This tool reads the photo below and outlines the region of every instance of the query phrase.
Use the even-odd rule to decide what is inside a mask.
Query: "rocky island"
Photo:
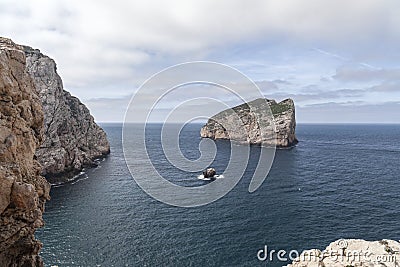
[[[298,143],[295,133],[296,124],[295,115],[295,107],[292,99],[287,99],[278,103],[274,100],[260,98],[223,111],[211,117],[205,125],[201,129],[200,134],[202,138],[221,139],[227,139],[250,144],[259,144],[269,146],[274,146],[282,148],[293,146]],[[235,125],[238,117],[241,121],[240,129]],[[275,127],[270,123],[271,117],[273,117]],[[234,129],[229,131],[228,128]]]
[[[64,182],[80,172],[84,168],[96,165],[95,160],[104,156],[110,153],[110,146],[105,133],[95,122],[86,106],[78,99],[63,89],[63,84],[61,79],[57,72],[56,64],[54,60],[43,54],[38,50],[24,45],[24,49],[26,56],[26,70],[33,80],[36,90],[41,101],[44,113],[44,140],[36,152],[37,159],[43,167],[42,173],[50,182]]]

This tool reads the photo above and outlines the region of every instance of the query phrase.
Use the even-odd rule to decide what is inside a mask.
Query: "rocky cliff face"
[[[37,91],[42,102],[44,113],[44,141],[37,151],[36,155],[43,168],[42,174],[51,182],[62,182],[72,177],[81,171],[85,167],[95,165],[95,160],[106,155],[110,152],[110,147],[105,133],[95,122],[88,109],[80,102],[78,98],[72,96],[67,91],[63,90],[63,85],[60,77],[57,73],[57,69],[54,60],[42,54],[39,50],[28,47],[24,47],[26,55],[27,61],[26,69],[33,79]]]
[[[252,144],[271,145],[275,145],[278,147],[290,147],[298,143],[295,133],[296,122],[295,119],[295,108],[293,100],[287,99],[277,104],[274,100],[263,99],[261,98],[223,111],[208,120],[207,124],[203,126],[200,132],[201,137],[216,139],[229,139],[240,142]],[[270,121],[272,116],[276,127],[273,127]],[[240,119],[240,125],[237,123],[239,117]],[[269,110],[267,106],[271,107]]]
[[[377,266],[399,266],[400,262],[400,243],[396,241],[391,240],[371,241],[367,241],[359,239],[351,239],[345,240],[341,239],[332,243],[323,251],[316,249],[309,250],[302,252],[298,258],[294,260],[292,264],[287,265],[287,267],[328,267],[332,266],[337,267]]]
[[[50,184],[40,175],[41,167],[34,157],[35,151],[42,141],[43,135],[43,113],[40,101],[36,93],[33,82],[26,70],[26,61],[23,47],[14,44],[11,40],[0,37],[0,215],[0,266],[44,266],[38,254],[42,244],[33,237],[36,228],[43,226],[42,214],[44,210],[45,201],[49,199]]]

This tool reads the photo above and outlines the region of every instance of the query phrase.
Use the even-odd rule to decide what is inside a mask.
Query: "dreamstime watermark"
[[[353,265],[358,262],[383,264],[384,263],[392,263],[397,266],[397,255],[388,253],[386,254],[381,254],[377,255],[368,250],[351,250],[347,249],[348,245],[347,240],[341,239],[336,242],[338,249],[328,249],[321,251],[316,249],[303,251],[301,254],[296,250],[292,250],[288,251],[283,249],[279,250],[271,249],[266,245],[261,249],[257,251],[257,258],[259,261],[274,262],[320,262],[329,259],[330,262],[339,262],[344,264]]]
[[[298,251],[296,250],[290,250],[290,253],[285,250],[274,250],[276,249],[268,250],[268,245],[265,245],[263,249],[261,249],[257,252],[257,256],[258,260],[262,261],[266,261],[273,262],[271,261],[287,262],[288,260],[293,261],[299,257],[300,255]]]
[[[200,172],[208,167],[214,162],[217,152],[216,144],[208,139],[202,139],[199,144],[200,158],[193,160],[185,157],[180,148],[180,132],[187,123],[200,118],[205,120],[214,115],[209,107],[220,111],[231,107],[231,102],[227,103],[220,99],[234,99],[239,102],[247,102],[251,111],[257,110],[259,104],[252,104],[251,101],[257,98],[264,98],[263,94],[254,82],[242,73],[229,66],[213,62],[188,62],[165,69],[149,78],[134,94],[127,108],[124,121],[122,139],[124,155],[129,171],[136,182],[148,195],[166,204],[182,207],[192,207],[206,205],[222,197],[232,190],[242,177],[249,161],[250,151],[250,146],[238,146],[231,143],[229,161],[222,174],[224,178],[196,187],[186,187],[170,182],[164,171],[156,168],[148,150],[149,141],[147,129],[149,122],[163,99],[173,99],[174,108],[162,118],[161,147],[156,151],[163,154],[171,166],[186,173],[191,173],[194,180]],[[249,192],[254,192],[263,182],[271,168],[275,153],[275,146],[261,150],[257,165],[248,188]],[[276,135],[274,121],[269,105],[265,101],[266,107],[261,117],[258,112],[252,112],[251,120],[258,128],[261,139],[276,140]],[[234,133],[243,128],[245,123],[236,111],[232,113],[228,121],[222,118],[214,120],[229,133]],[[222,91],[224,97],[214,97],[216,90]],[[208,90],[199,90],[199,84]],[[176,120],[185,122],[176,126]],[[180,89],[183,93],[176,95]]]

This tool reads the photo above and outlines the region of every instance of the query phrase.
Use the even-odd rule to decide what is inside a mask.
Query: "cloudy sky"
[[[0,0],[0,35],[11,38],[18,43],[33,46],[56,60],[59,74],[63,78],[65,89],[81,99],[90,109],[97,121],[122,121],[129,100],[143,82],[155,73],[169,66],[189,61],[215,61],[234,67],[256,82],[266,97],[281,100],[290,97],[294,99],[297,109],[297,121],[302,122],[372,122],[399,123],[400,99],[400,2],[395,0],[341,0],[329,1],[311,0],[275,1],[261,0],[246,1],[224,0],[180,1],[176,0],[162,1],[149,0],[145,1],[53,1],[14,1]],[[194,89],[186,88],[185,95],[192,90],[203,90],[212,96],[215,92],[209,88],[198,87]],[[176,103],[166,101],[162,109],[172,108]],[[214,94],[224,102],[223,95]]]

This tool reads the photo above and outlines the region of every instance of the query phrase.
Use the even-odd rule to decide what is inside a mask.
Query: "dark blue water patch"
[[[52,200],[46,204],[45,227],[37,231],[37,236],[44,244],[42,255],[47,266],[53,265],[64,266],[266,266],[265,262],[259,262],[255,254],[266,245],[271,249],[299,250],[325,247],[331,242],[340,238],[361,238],[370,240],[389,239],[400,240],[400,204],[399,192],[400,125],[298,125],[297,135],[300,142],[297,147],[289,150],[277,150],[273,166],[266,180],[258,190],[250,194],[247,189],[261,148],[252,148],[251,159],[243,177],[235,188],[223,198],[206,206],[195,208],[184,208],[172,207],[154,200],[141,190],[131,177],[124,160],[121,142],[121,124],[103,125],[109,137],[112,153],[98,168],[87,170],[87,178],[51,190]],[[200,125],[186,126],[180,140],[185,154],[194,159],[199,156],[198,147]],[[217,164],[222,168],[231,148],[219,146]],[[181,176],[181,171],[168,168],[169,176]],[[194,184],[200,181],[194,176],[183,183]],[[159,150],[159,143],[153,141],[148,149]],[[267,266],[282,266],[278,261]],[[151,155],[157,161],[157,153]]]
[[[167,142],[161,138],[161,132],[165,130],[161,124],[148,124],[146,127],[146,132],[145,136],[146,140],[146,147],[148,155],[152,162],[154,167],[163,178],[175,184],[188,187],[192,187],[204,185],[209,182],[195,179],[202,171],[190,172],[178,169],[170,162],[165,155],[164,150],[169,148],[162,145]],[[179,145],[180,151],[185,158],[192,161],[198,160],[201,155],[199,148],[199,144],[201,140],[200,135],[200,124],[186,124],[176,138],[179,138]],[[211,164],[206,167],[214,167],[220,175],[226,168],[229,162],[231,150],[230,142],[226,140],[219,140],[215,142],[217,151],[223,151],[223,153],[217,153],[215,158]],[[167,129],[175,130],[176,129],[180,129],[181,126],[177,124],[171,124]]]

